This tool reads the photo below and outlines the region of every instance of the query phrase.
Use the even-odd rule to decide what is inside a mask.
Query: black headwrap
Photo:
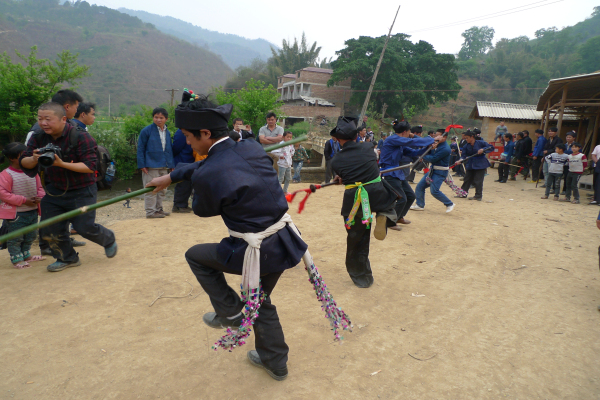
[[[184,90],[182,102],[175,110],[175,126],[180,129],[195,130],[200,130],[204,129],[212,131],[217,131],[228,130],[228,122],[233,109],[233,104],[227,104],[219,106],[214,106],[201,96],[195,95],[190,96],[188,91]]]
[[[331,129],[330,135],[338,139],[347,140],[351,140],[355,139],[358,132],[357,127],[357,119],[350,117],[345,117],[339,116],[336,127],[332,131]]]

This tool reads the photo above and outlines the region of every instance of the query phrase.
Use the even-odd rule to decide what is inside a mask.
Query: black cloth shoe
[[[247,353],[247,356],[252,365],[262,368],[274,379],[278,381],[282,381],[286,379],[288,375],[288,371],[286,367],[279,369],[274,370],[270,369],[262,363],[258,354],[255,350],[252,350]]]
[[[229,327],[238,328],[241,324],[243,318],[243,314],[236,318],[232,320],[226,319],[228,318],[218,316],[215,312],[210,312],[203,315],[203,322],[210,327],[217,329],[221,329]]]
[[[481,197],[477,197],[473,196],[474,197],[469,197],[468,200],[471,200],[482,201],[482,198]]]
[[[43,248],[45,249],[40,249],[41,251],[41,255],[45,255],[52,256],[52,252],[50,248]]]
[[[86,242],[76,240],[71,237],[70,239],[73,247],[81,247],[86,245]]]
[[[496,180],[493,181],[495,182],[502,182],[502,180],[498,179]]]
[[[174,213],[191,213],[193,210],[191,208],[187,207],[181,207],[173,206],[172,211]]]

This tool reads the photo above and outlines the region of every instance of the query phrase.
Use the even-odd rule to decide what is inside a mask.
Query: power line
[[[549,0],[543,0],[537,2],[531,3],[521,6],[505,10],[468,19],[454,22],[443,25],[427,28],[406,32],[408,34],[414,33],[434,30],[457,26],[468,23],[476,22],[482,20],[500,17],[533,9],[548,6],[556,3],[564,1],[562,0],[554,1],[550,3],[546,3],[548,1]],[[540,3],[545,3],[546,4],[536,5],[538,6],[528,7]]]

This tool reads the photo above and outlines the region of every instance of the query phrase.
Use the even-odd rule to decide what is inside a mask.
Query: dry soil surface
[[[425,212],[409,212],[410,225],[401,232],[390,231],[385,241],[372,240],[370,257],[376,282],[370,289],[355,288],[344,269],[345,232],[339,212],[343,188],[326,188],[312,195],[303,214],[297,215],[297,200],[290,212],[310,246],[314,259],[337,302],[352,318],[354,329],[341,344],[334,341],[302,266],[285,272],[273,293],[290,350],[288,380],[278,383],[246,360],[246,351],[253,349],[253,342],[231,353],[210,350],[222,332],[204,326],[201,316],[213,308],[185,262],[184,253],[193,244],[217,241],[228,233],[220,218],[204,219],[180,214],[157,220],[144,220],[141,200],[132,202],[133,210],[124,210],[120,203],[99,211],[98,219],[116,232],[120,251],[115,259],[108,260],[100,247],[90,243],[79,251],[83,265],[57,273],[47,273],[44,261],[27,270],[13,270],[6,252],[0,264],[0,399],[32,399],[397,399],[500,399],[591,399],[600,397],[600,274],[598,268],[598,231],[595,225],[598,207],[539,200],[543,190],[522,181],[494,184],[495,170],[486,178],[483,203],[458,199],[455,211],[450,213],[428,194]],[[184,298],[162,298],[150,305],[160,294]],[[227,280],[238,288],[238,276]]]

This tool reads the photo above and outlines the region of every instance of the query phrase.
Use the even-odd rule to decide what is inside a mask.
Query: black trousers
[[[508,180],[510,167],[508,164],[504,164],[500,163],[498,164],[498,168],[499,180],[502,181],[506,181]]]
[[[537,159],[533,160],[531,172],[532,172],[532,180],[535,181],[539,181],[537,180],[541,178],[541,168],[543,160],[543,157],[537,157]]]
[[[483,185],[486,169],[481,169],[479,170],[467,170],[462,187],[464,191],[468,192],[472,183],[475,187],[475,198],[482,198]]]
[[[563,183],[562,188],[562,192],[560,192],[558,193],[566,192],[567,182],[567,177],[570,171],[568,166],[565,166],[563,171],[563,175],[562,179]]]
[[[384,178],[387,183],[394,188],[394,189],[402,198],[397,200],[395,208],[397,219],[401,219],[406,215],[416,198],[416,196],[412,188],[406,180],[401,180],[391,176],[389,176]]]
[[[326,166],[325,179],[325,183],[329,183],[334,176],[333,177],[333,173],[331,165],[332,159],[326,159]]]
[[[178,183],[175,188],[174,193],[174,206],[181,208],[188,208],[188,202],[192,192],[192,182],[185,180]]]
[[[77,216],[68,220],[62,221],[41,229],[41,236],[49,243],[52,254],[58,261],[70,263],[78,260],[78,254],[73,248],[69,232],[69,224],[73,223],[73,228],[84,238],[104,247],[112,245],[115,241],[114,233],[101,225],[95,223],[95,210]],[[96,204],[97,188],[94,184],[83,188],[70,190],[64,195],[57,197],[50,196],[50,194],[59,195],[64,191],[55,188],[51,185],[46,185],[47,194],[41,199],[41,221],[82,207]]]
[[[594,199],[595,201],[600,203],[600,172],[598,167],[596,167],[594,171],[593,178],[594,195]]]
[[[241,271],[231,269],[219,262],[217,258],[217,243],[195,245],[186,252],[185,257],[198,281],[208,296],[217,315],[224,317],[236,316],[243,308],[244,304],[237,293],[227,283],[224,273],[241,275]],[[267,297],[263,302],[259,310],[259,315],[254,324],[255,347],[263,364],[272,369],[278,369],[286,367],[289,349],[285,341],[282,327],[279,320],[275,305],[271,303],[271,294],[282,272],[261,275],[261,285]]]
[[[420,171],[425,167],[425,163],[422,161],[420,161],[409,174],[406,180],[410,182],[413,182],[416,174],[416,171]]]
[[[352,280],[358,287],[366,288],[372,285],[374,281],[370,265],[369,256],[370,239],[371,229],[367,229],[365,224],[361,224],[362,212],[362,206],[356,214],[355,222],[350,229],[346,229],[347,233],[346,269]],[[347,216],[343,218],[345,223]]]

